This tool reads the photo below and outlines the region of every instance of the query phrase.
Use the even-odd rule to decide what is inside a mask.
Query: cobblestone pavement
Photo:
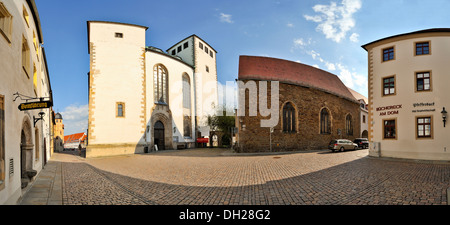
[[[55,154],[51,160],[61,162],[62,178],[62,203],[66,205],[130,205],[302,205],[447,205],[447,190],[450,186],[450,164],[399,160],[376,159],[368,157],[368,150],[362,150],[334,153],[327,151],[299,152],[288,154],[238,155],[222,149],[197,149],[195,150],[173,151],[148,154],[87,159],[72,155]]]

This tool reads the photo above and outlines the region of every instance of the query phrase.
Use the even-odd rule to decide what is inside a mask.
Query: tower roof
[[[55,119],[63,119],[61,114],[59,113],[58,112],[55,116]]]

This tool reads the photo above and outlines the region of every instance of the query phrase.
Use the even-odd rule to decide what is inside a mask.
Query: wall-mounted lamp
[[[39,114],[40,118],[35,118],[35,116],[33,116],[34,124],[34,128],[36,124],[39,120],[44,120],[44,118],[43,118],[45,114],[44,112],[39,112]]]
[[[444,125],[445,128],[446,124],[447,112],[445,108],[444,106],[442,113],[441,111]]]

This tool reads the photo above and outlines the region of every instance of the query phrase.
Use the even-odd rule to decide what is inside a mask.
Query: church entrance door
[[[164,136],[165,130],[164,125],[161,121],[157,121],[154,126],[154,144],[157,145],[159,151],[160,150],[165,150],[165,134]]]

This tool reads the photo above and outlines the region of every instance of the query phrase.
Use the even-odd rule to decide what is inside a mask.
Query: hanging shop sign
[[[40,109],[49,108],[53,106],[53,103],[50,101],[41,101],[37,102],[31,102],[23,103],[18,106],[18,109],[21,111],[31,110]]]

